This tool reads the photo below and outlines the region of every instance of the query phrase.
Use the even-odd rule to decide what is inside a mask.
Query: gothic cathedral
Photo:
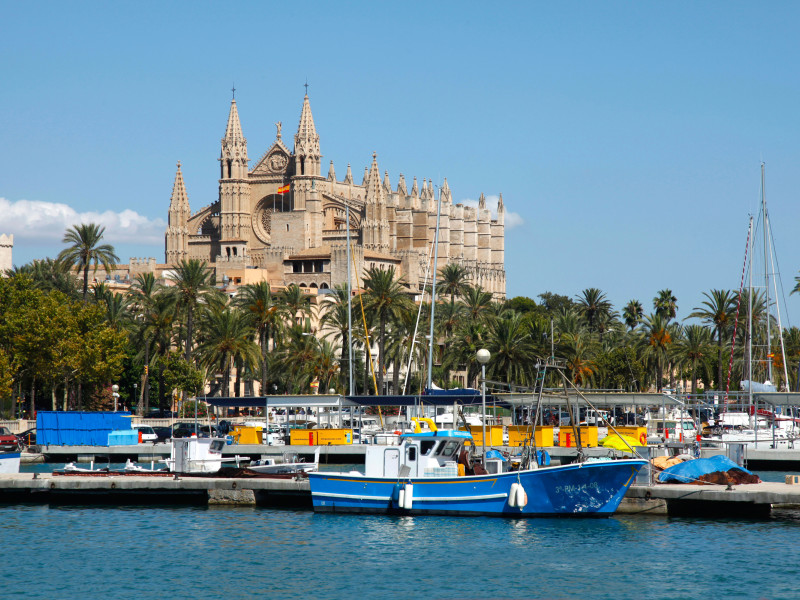
[[[354,287],[359,286],[366,268],[393,266],[413,294],[423,288],[433,256],[432,243],[435,237],[438,204],[432,181],[423,180],[420,190],[415,176],[410,191],[402,173],[394,190],[385,171],[382,182],[375,153],[360,185],[355,184],[349,163],[344,180],[337,180],[332,161],[326,176],[322,176],[320,142],[306,94],[291,152],[283,142],[280,122],[274,142],[250,170],[246,140],[242,131],[236,101],[232,100],[225,135],[221,142],[219,192],[218,200],[192,214],[179,162],[169,208],[166,236],[166,263],[170,266],[190,257],[205,260],[215,269],[217,281],[232,281],[236,273],[258,273],[274,287],[295,283],[304,288],[326,289],[346,282],[349,267]],[[441,207],[438,252],[438,269],[451,262],[465,266],[470,275],[470,283],[492,293],[497,300],[505,297],[504,243],[504,204],[500,194],[496,220],[492,218],[482,193],[477,208],[454,203],[446,178],[438,191]],[[346,245],[349,228],[353,258],[348,265]]]

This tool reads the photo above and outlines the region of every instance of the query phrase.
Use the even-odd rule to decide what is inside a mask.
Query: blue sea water
[[[197,507],[119,507],[23,505],[0,507],[0,536],[6,549],[0,584],[4,597],[53,599],[92,598],[393,599],[397,598],[546,599],[798,598],[800,514],[784,512],[764,521],[720,521],[620,515],[600,520],[350,516],[263,508]]]

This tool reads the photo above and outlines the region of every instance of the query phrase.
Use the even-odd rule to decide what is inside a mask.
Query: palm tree
[[[266,358],[271,334],[280,328],[285,311],[285,307],[274,300],[269,284],[265,281],[249,284],[240,288],[234,303],[243,310],[257,334],[261,351],[261,393],[266,396],[268,367]]]
[[[602,319],[602,317],[610,315],[612,311],[612,306],[611,302],[607,300],[606,294],[597,288],[587,288],[577,297],[578,303],[578,309],[580,313],[587,321],[589,332],[595,332],[597,321]]]
[[[633,299],[628,302],[623,311],[623,318],[627,327],[632,331],[638,326],[642,319],[644,314],[643,307],[640,301]]]
[[[655,366],[657,391],[661,391],[663,384],[663,376],[664,368],[669,358],[669,353],[672,342],[672,337],[667,319],[656,313],[647,316],[642,326],[642,336],[640,342],[640,351],[643,358],[648,359]]]
[[[708,325],[713,325],[717,340],[718,350],[718,358],[716,387],[721,390],[723,365],[723,340],[734,320],[734,305],[735,299],[731,291],[714,289],[710,293],[704,292],[705,299],[700,307],[696,307],[688,318],[699,318]]]
[[[707,370],[712,338],[710,330],[700,325],[692,324],[683,328],[680,336],[674,344],[675,363],[679,367],[689,366],[693,395],[697,393],[697,370],[699,365]]]
[[[290,326],[293,327],[303,324],[298,323],[298,315],[301,320],[312,314],[312,310],[311,297],[295,284],[290,284],[281,295],[281,302],[285,307],[286,313],[290,320]]]
[[[476,357],[478,350],[486,346],[486,326],[478,321],[464,320],[459,325],[454,333],[453,340],[447,353],[443,358],[442,364],[445,369],[452,370],[463,367],[467,373],[467,386],[474,386],[481,369]],[[422,354],[427,353],[427,348],[424,344],[419,349]]]
[[[571,377],[571,381],[577,386],[586,386],[592,381],[597,370],[597,366],[593,358],[596,342],[592,342],[591,338],[585,334],[580,332],[576,334],[567,334],[563,336],[559,346],[559,353],[566,361],[566,365]]]
[[[227,307],[220,311],[211,311],[202,317],[202,335],[197,346],[197,351],[202,365],[209,369],[221,369],[224,374],[225,393],[229,395],[231,368],[235,362],[245,366],[253,367],[258,364],[260,355],[259,348],[253,341],[254,331],[251,320],[245,313]]]
[[[89,267],[93,262],[95,272],[98,264],[102,264],[107,274],[111,273],[113,264],[119,262],[119,258],[115,253],[113,246],[106,244],[98,244],[102,239],[105,228],[93,223],[74,226],[66,231],[62,242],[72,244],[59,253],[58,260],[78,267],[78,271],[83,270],[83,299],[86,303],[88,291],[88,275]]]
[[[492,301],[492,294],[483,290],[480,286],[469,286],[462,297],[462,301],[467,318],[474,322],[481,321],[489,312]]]
[[[675,318],[677,313],[677,298],[675,297],[670,289],[663,289],[658,292],[657,296],[653,299],[653,303],[656,314],[669,321]]]
[[[378,335],[378,370],[377,379],[379,392],[383,390],[383,378],[385,366],[385,353],[386,331],[387,324],[390,320],[395,319],[403,312],[410,309],[411,303],[406,290],[402,283],[402,278],[396,278],[394,266],[384,270],[376,267],[371,267],[366,271],[364,280],[365,296],[365,309],[372,313],[377,319],[379,328]]]
[[[193,339],[193,314],[200,302],[202,295],[212,290],[214,282],[214,273],[207,266],[206,262],[196,259],[180,260],[171,277],[175,284],[171,291],[176,296],[178,308],[186,311],[185,360],[190,363]]]
[[[142,413],[146,413],[149,406],[149,370],[152,365],[151,357],[154,355],[164,357],[169,353],[172,343],[174,326],[177,313],[176,298],[173,294],[161,294],[154,295],[151,301],[140,305],[142,321],[137,333],[137,341],[141,344],[142,350],[137,360],[142,358],[145,368],[145,372],[142,377],[143,401]]]
[[[462,265],[455,263],[449,263],[439,270],[440,288],[439,288],[441,294],[450,295],[451,304],[454,304],[455,296],[460,296],[464,294],[468,286],[468,282],[470,278],[468,270]]]
[[[348,315],[348,311],[352,304],[349,300],[348,287],[346,283],[334,287],[334,293],[326,295],[321,307],[322,315],[320,319],[320,329],[331,329],[323,337],[333,337],[340,347],[340,372],[341,378],[340,385],[342,390],[347,389],[349,382],[349,351],[348,346],[351,336],[355,341],[355,336],[350,335],[349,325],[357,326],[358,320],[354,314]]]
[[[509,318],[491,320],[489,324],[487,334],[487,344],[492,356],[489,372],[511,384],[525,384],[529,381],[530,367],[536,359],[534,346],[524,320],[520,314],[513,312]]]

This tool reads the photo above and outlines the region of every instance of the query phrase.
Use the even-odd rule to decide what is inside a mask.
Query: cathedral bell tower
[[[220,203],[220,220],[221,230],[220,249],[222,260],[245,258],[248,243],[251,234],[250,197],[248,174],[247,142],[242,132],[235,97],[232,100],[225,135],[221,141],[219,193]]]

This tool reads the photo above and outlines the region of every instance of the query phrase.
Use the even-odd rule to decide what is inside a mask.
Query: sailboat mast
[[[748,292],[748,342],[747,346],[748,368],[748,406],[753,407],[753,380],[752,357],[753,323],[753,283],[752,279],[753,273],[753,256],[752,252],[753,240],[753,217],[751,214],[749,222],[748,245],[749,243],[748,254],[750,258],[749,263]],[[755,430],[755,415],[753,415],[753,420],[751,424]]]
[[[769,284],[769,263],[768,240],[768,230],[769,226],[766,205],[765,180],[765,163],[761,163],[761,199],[764,253],[765,292],[766,308],[766,350],[767,380],[772,382],[771,331],[771,314]]]
[[[350,252],[351,252],[349,202],[346,202],[347,251],[347,292],[348,296],[347,307],[348,339],[348,364],[349,374],[348,385],[348,394],[353,395],[352,334],[352,276],[352,266]]]
[[[438,262],[438,247],[440,223],[441,205],[442,195],[439,189],[439,197],[437,207],[437,216],[435,233],[434,248],[433,275],[431,297],[430,334],[428,365],[428,372],[427,385],[428,389],[432,389],[433,346],[434,348],[434,321],[436,293],[437,270]]]

